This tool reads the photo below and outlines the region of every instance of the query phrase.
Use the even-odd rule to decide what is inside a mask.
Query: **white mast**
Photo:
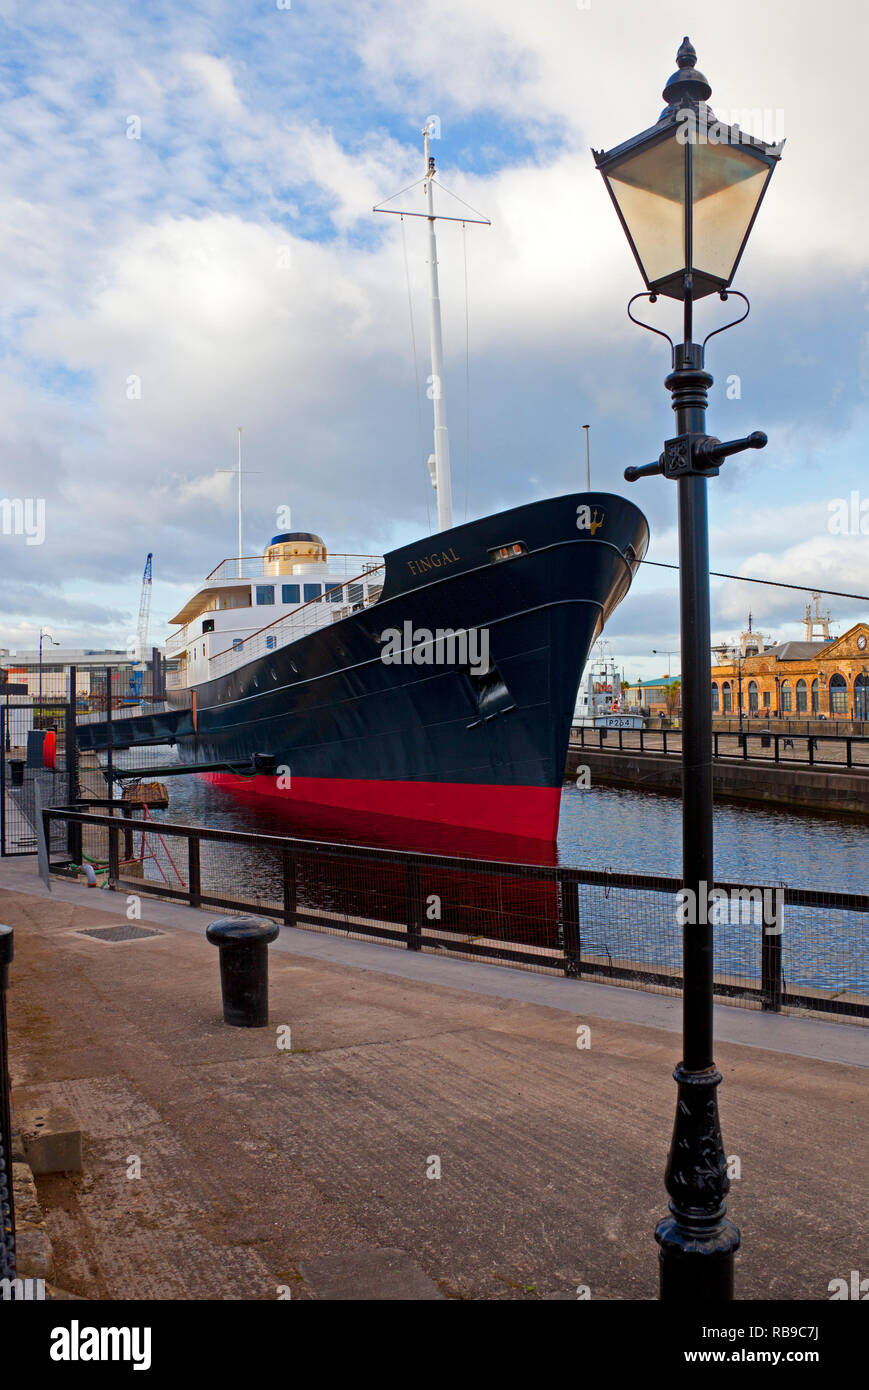
[[[443,374],[443,349],[435,222],[440,214],[434,213],[433,185],[436,164],[430,152],[431,124],[437,120],[432,116],[423,128],[425,171],[422,181],[426,204],[426,213],[376,205],[374,211],[402,216],[426,217],[429,225],[429,252],[432,374],[430,380],[430,394],[434,409],[434,453],[428,460],[432,481],[437,490],[439,530],[446,530],[452,526],[450,461]],[[470,217],[465,213],[445,219],[468,224],[491,225],[490,220],[478,214]],[[476,210],[439,185],[442,190],[472,213]],[[408,276],[408,294],[410,298],[410,284]]]
[[[432,370],[431,389],[434,411],[434,448],[439,530],[443,531],[452,527],[451,486],[449,444],[444,394],[442,333],[432,181],[436,164],[430,153],[429,129],[427,125],[423,128],[425,164],[425,188],[429,235],[430,301],[431,317],[431,354]]]
[[[243,569],[242,562],[243,546],[242,535],[242,460],[241,445],[242,427],[238,425],[238,447],[237,512],[238,577],[242,577]]]
[[[586,492],[590,491],[590,453],[589,438],[590,426],[586,424],[582,426],[585,433],[586,472]]]

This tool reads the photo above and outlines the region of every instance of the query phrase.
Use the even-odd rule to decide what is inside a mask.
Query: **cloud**
[[[182,53],[179,58],[180,65],[199,87],[211,106],[222,115],[231,119],[243,115],[244,108],[237,91],[229,63],[206,53]]]
[[[41,592],[47,612],[72,575],[87,597],[68,621],[112,643],[125,637],[147,551],[155,552],[154,631],[191,585],[236,547],[233,478],[237,425],[244,425],[246,550],[267,540],[279,505],[338,549],[376,551],[427,532],[433,501],[424,462],[429,451],[427,247],[423,222],[371,215],[371,206],[422,176],[419,128],[428,114],[440,114],[442,138],[432,143],[443,185],[493,219],[490,229],[441,223],[439,248],[456,513],[476,515],[582,485],[582,423],[590,420],[594,485],[631,495],[652,523],[652,558],[676,558],[676,488],[658,478],[627,488],[623,467],[655,457],[674,426],[666,391],[667,349],[629,324],[622,311],[638,277],[587,146],[614,143],[655,120],[683,24],[676,3],[506,6],[493,0],[443,0],[411,10],[394,0],[340,9],[305,5],[244,14],[221,2],[117,9],[109,29],[99,6],[16,8],[0,116],[0,152],[4,160],[0,423],[0,493],[46,498],[47,544],[3,553],[21,617]],[[714,567],[863,591],[866,539],[838,548],[825,543],[827,499],[862,486],[866,445],[866,185],[853,176],[853,151],[816,112],[836,111],[835,130],[858,127],[860,84],[815,62],[832,20],[842,33],[862,22],[855,4],[837,0],[817,14],[739,3],[705,13],[693,38],[720,105],[781,108],[789,141],[739,276],[756,305],[746,325],[713,341],[710,428],[722,438],[767,429],[769,449],[728,463],[709,488]],[[644,647],[674,645],[677,575],[647,568],[612,623],[613,638],[639,661]],[[747,602],[770,623],[794,623],[803,604],[799,594],[713,584],[715,624],[738,625]],[[732,25],[750,20],[754,42],[733,58]],[[697,312],[706,333],[730,310],[710,299]],[[676,323],[677,306],[659,302],[654,321]],[[415,371],[405,274],[406,253],[414,321]],[[128,138],[128,116],[141,118],[140,138]]]

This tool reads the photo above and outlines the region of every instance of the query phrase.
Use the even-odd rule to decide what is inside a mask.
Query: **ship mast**
[[[377,213],[389,213],[402,217],[426,217],[429,227],[429,258],[431,371],[429,395],[433,402],[434,418],[434,453],[428,458],[429,472],[437,493],[439,531],[448,530],[452,525],[452,511],[449,444],[446,416],[443,369],[443,347],[435,222],[439,219],[462,223],[463,228],[469,224],[490,226],[491,222],[462,200],[438,184],[439,189],[465,210],[452,217],[435,213],[433,195],[435,161],[430,151],[430,135],[439,136],[439,123],[433,133],[432,127],[438,118],[430,117],[423,128],[425,169],[423,179],[386,202],[391,202],[423,183],[426,211],[420,212],[378,204],[372,210]],[[408,298],[410,302],[410,279],[405,256],[406,272],[408,276]],[[413,334],[413,317],[411,309],[411,332],[414,344],[414,361],[416,349]]]
[[[243,573],[242,559],[243,551],[242,526],[243,517],[242,508],[242,455],[241,451],[242,437],[242,427],[238,425],[238,455],[237,504],[237,534],[238,576],[241,577]]]
[[[429,126],[423,127],[425,166],[424,185],[429,233],[430,329],[432,374],[430,382],[434,413],[434,480],[437,493],[438,527],[442,532],[452,526],[450,459],[443,372],[443,352],[435,222],[432,185],[436,162],[430,152]]]

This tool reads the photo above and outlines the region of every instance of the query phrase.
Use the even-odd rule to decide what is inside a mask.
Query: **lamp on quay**
[[[717,1088],[722,1078],[713,1061],[713,929],[706,909],[714,882],[712,795],[712,710],[710,676],[710,616],[707,478],[717,476],[723,459],[744,449],[764,447],[768,439],[760,432],[724,444],[705,432],[705,415],[712,378],[704,369],[704,343],[693,342],[693,302],[716,291],[724,301],[781,151],[716,120],[707,103],[712,88],[696,66],[696,52],[686,36],[677,54],[677,70],[662,91],[666,106],[655,126],[608,152],[593,152],[647,288],[633,299],[663,295],[683,302],[683,342],[671,345],[671,373],[666,379],[678,430],[656,462],[624,471],[628,481],[657,472],[678,483],[682,712],[683,886],[683,1055],[674,1073],[679,1093],[666,1175],[670,1214],[657,1224],[661,1299],[683,1302],[720,1301],[733,1298],[734,1260],[741,1234],[726,1215],[727,1167],[718,1114]]]

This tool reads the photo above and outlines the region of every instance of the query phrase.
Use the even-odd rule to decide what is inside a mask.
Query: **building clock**
[[[866,635],[861,633],[857,638],[857,645],[858,649],[862,651],[866,648],[867,644],[867,640]]]

